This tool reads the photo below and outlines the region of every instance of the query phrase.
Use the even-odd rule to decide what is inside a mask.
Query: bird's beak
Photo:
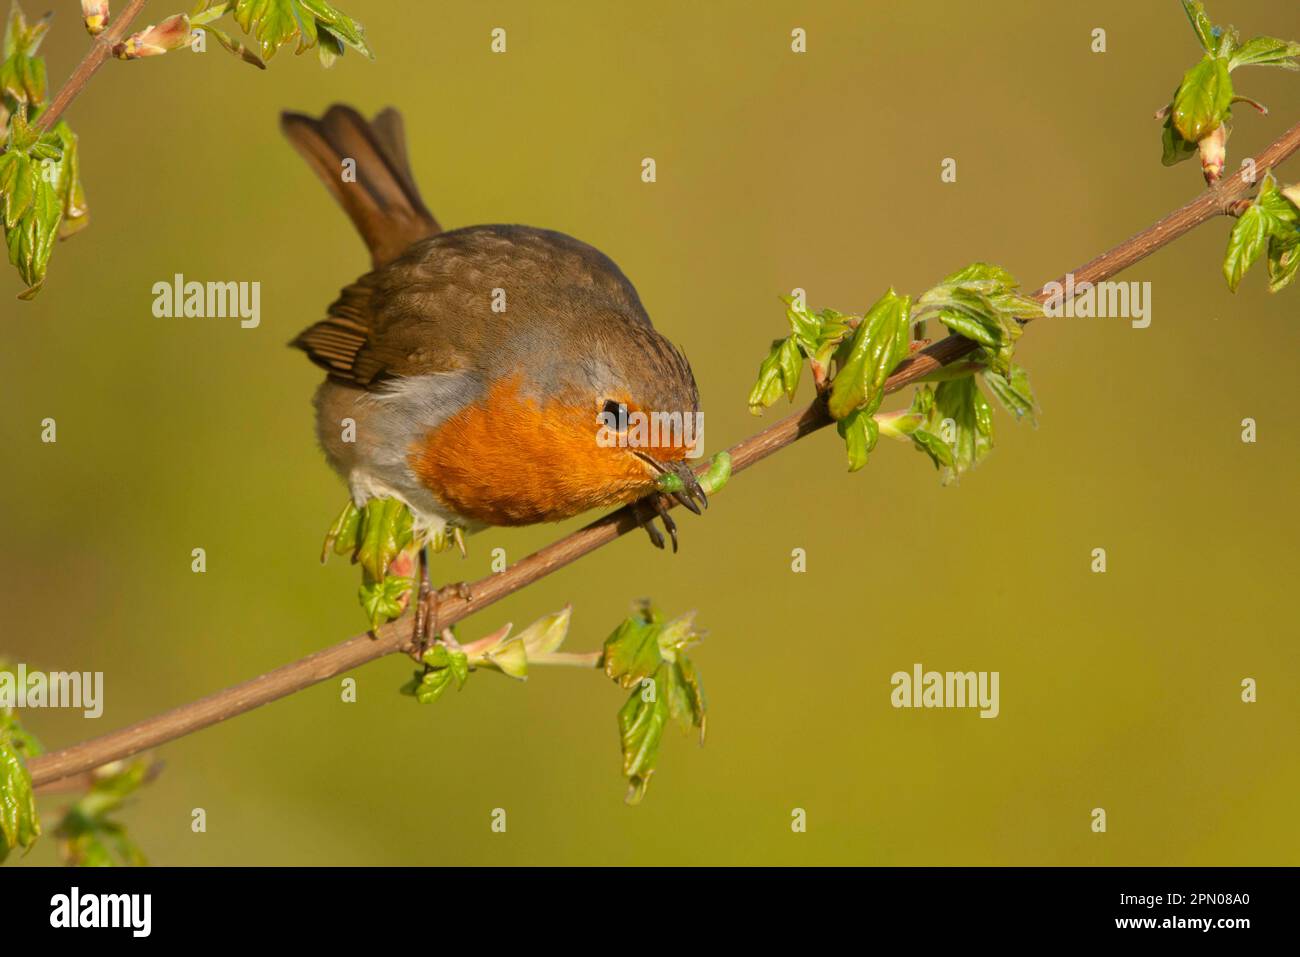
[[[662,491],[691,512],[698,515],[709,506],[707,497],[693,469],[686,460],[679,460],[663,463],[642,452],[634,453],[653,468],[658,474],[657,484]]]

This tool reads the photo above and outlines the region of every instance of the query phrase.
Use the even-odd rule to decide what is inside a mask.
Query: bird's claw
[[[661,521],[672,542],[672,550],[675,554],[678,549],[677,527],[668,510],[665,498],[661,494],[655,493],[638,503],[638,514],[641,526],[645,529],[653,545],[662,550],[665,546],[665,538],[654,523],[656,518]]]
[[[419,578],[415,609],[411,647],[412,656],[419,660],[429,645],[430,619],[428,604],[431,591],[431,584],[428,565],[429,555],[427,547],[421,547],[419,554]]]
[[[693,513],[698,515],[708,507],[708,499],[693,468],[684,460],[680,460],[669,466],[669,473],[678,479],[681,487],[670,492],[673,499]]]
[[[427,570],[427,563],[422,563],[422,573],[415,615],[414,630],[411,647],[412,656],[418,661],[431,644],[429,636],[442,633],[438,612],[441,603],[453,597],[457,597],[466,602],[472,601],[473,596],[468,582],[462,581],[449,584],[434,591],[429,581]]]
[[[438,600],[445,600],[455,596],[466,602],[472,601],[473,597],[469,583],[464,581],[460,581],[441,587],[438,592]]]
[[[655,483],[657,491],[636,504],[639,522],[646,530],[654,547],[664,548],[664,537],[653,524],[656,517],[661,520],[672,541],[673,551],[679,550],[675,524],[668,512],[670,499],[698,516],[708,507],[708,498],[693,468],[683,459],[664,464],[642,453],[637,454],[658,472]]]

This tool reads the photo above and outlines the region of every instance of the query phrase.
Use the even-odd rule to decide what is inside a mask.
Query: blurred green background
[[[692,358],[713,452],[785,414],[751,418],[744,401],[767,343],[786,329],[779,295],[803,286],[812,305],[861,311],[891,285],[914,293],[975,258],[1004,264],[1032,289],[1144,227],[1203,188],[1195,163],[1162,169],[1156,110],[1200,54],[1178,4],[872,3],[567,3],[341,1],[366,28],[376,61],[349,54],[330,71],[283,51],[263,74],[215,49],[105,67],[67,114],[79,135],[92,227],[56,250],[45,291],[27,304],[10,270],[2,278],[0,649],[33,668],[105,671],[107,707],[98,722],[60,711],[28,714],[27,723],[52,749],[110,730],[275,667],[362,630],[354,567],[316,563],[321,537],[345,497],[314,443],[310,398],[319,372],[285,344],[367,266],[362,243],[276,128],[280,109],[401,108],[422,193],[445,227],[505,221],[557,228],[599,246],[629,273],[657,325]],[[1153,283],[1153,324],[1066,319],[1033,327],[1020,345],[1044,409],[1037,431],[997,413],[998,449],[958,487],[942,488],[924,457],[883,440],[865,471],[849,476],[833,429],[801,442],[734,481],[704,518],[682,517],[683,550],[673,557],[635,533],[464,623],[463,640],[574,603],[571,650],[595,649],[636,598],[649,595],[670,615],[694,608],[711,633],[696,655],[711,705],[706,747],[671,729],[644,805],[623,806],[615,716],[626,695],[594,673],[544,669],[522,685],[488,673],[429,708],[396,694],[411,665],[392,658],[358,670],[359,702],[342,703],[337,679],[160,749],[166,772],[124,816],[155,864],[1300,864],[1295,545],[1300,290],[1269,297],[1257,272],[1234,298],[1219,275],[1228,222],[1206,225],[1121,278]],[[889,677],[912,667],[1001,672],[1001,715],[891,709]],[[152,317],[152,284],[180,272],[190,279],[261,281],[262,323]],[[1231,165],[1300,120],[1300,75],[1260,69],[1237,72],[1238,89],[1272,106],[1269,118],[1239,108]],[[487,575],[492,547],[519,558],[582,522],[484,533],[433,568],[446,581]],[[1300,37],[1296,3],[1214,0],[1209,13],[1249,34]],[[53,85],[69,74],[88,42],[68,1],[45,47]],[[1258,419],[1259,443],[1241,443],[1240,419]],[[508,54],[488,51],[495,26],[508,29]],[[1240,702],[1241,678],[1258,680],[1259,703]],[[1094,547],[1108,549],[1109,573],[1089,572]],[[791,28],[808,30],[807,54],[789,51]],[[958,159],[958,182],[940,183],[942,158]],[[45,416],[58,420],[57,445],[38,439]],[[207,548],[207,574],[189,571],[193,547]],[[658,160],[658,183],[640,182],[644,156]],[[1091,833],[1092,808],[1107,809],[1109,832]],[[207,834],[189,830],[194,807],[207,810]],[[1108,53],[1089,51],[1095,27],[1107,30]],[[808,833],[791,833],[794,807],[807,810]],[[791,573],[794,547],[807,549],[807,573]],[[49,838],[25,862],[55,862]],[[495,807],[508,811],[507,833],[489,829]]]

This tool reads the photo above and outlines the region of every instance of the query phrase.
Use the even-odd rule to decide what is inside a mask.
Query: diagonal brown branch
[[[140,13],[147,0],[130,0],[122,12],[110,20],[110,25],[105,31],[93,38],[91,47],[47,108],[40,116],[35,125],[46,132],[51,129],[72,101],[84,88],[91,78],[111,55],[113,46],[124,38],[132,23]]]
[[[42,786],[164,743],[245,712],[389,654],[406,652],[412,629],[409,616],[370,633],[362,634],[241,684],[100,737],[32,759],[28,765],[35,785]],[[637,527],[631,507],[624,507],[532,554],[506,570],[471,585],[472,602],[454,597],[439,604],[439,621],[442,626],[453,624],[559,569]],[[1075,284],[1103,282],[1214,217],[1225,214],[1254,187],[1238,172],[1147,229],[1074,271]],[[729,449],[735,474],[832,422],[820,399]],[[977,347],[969,340],[950,335],[906,360],[887,381],[887,392],[894,392],[924,376],[967,355]],[[1296,124],[1255,159],[1259,177],[1300,150],[1300,126]],[[1048,295],[1042,289],[1035,295],[1041,303]]]

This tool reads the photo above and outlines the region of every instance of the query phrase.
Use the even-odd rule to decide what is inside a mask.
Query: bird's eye
[[[618,401],[610,399],[605,401],[603,407],[603,414],[612,416],[616,422],[619,417],[622,406]]]

